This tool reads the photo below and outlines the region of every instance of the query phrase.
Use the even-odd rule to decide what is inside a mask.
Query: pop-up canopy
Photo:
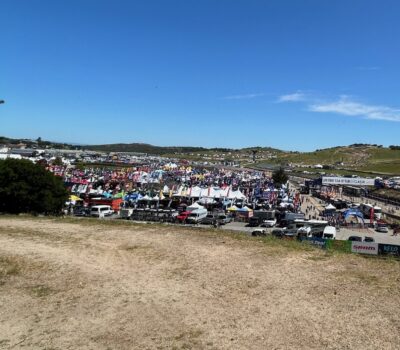
[[[193,204],[188,207],[187,206],[187,210],[191,211],[190,210],[204,209],[204,207],[199,204],[197,202]]]

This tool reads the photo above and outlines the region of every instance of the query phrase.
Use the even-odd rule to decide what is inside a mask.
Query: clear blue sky
[[[187,145],[240,147],[261,145],[297,150],[307,150],[359,142],[385,144],[400,144],[400,1],[396,0],[171,0],[2,0],[0,11],[0,99],[7,100],[0,108],[0,135],[82,143],[144,142],[159,145]]]

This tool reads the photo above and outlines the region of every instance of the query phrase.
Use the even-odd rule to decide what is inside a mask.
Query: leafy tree
[[[62,182],[61,178],[55,176],[40,165],[27,160],[7,159],[0,161],[0,212],[17,213],[52,214],[56,214],[60,213],[68,196],[68,194]]]
[[[275,170],[272,175],[272,178],[274,182],[278,187],[284,184],[288,181],[288,177],[283,167],[281,165],[281,167]]]
[[[62,159],[60,157],[56,157],[53,162],[53,165],[60,166],[64,165],[63,164]]]
[[[85,168],[85,166],[83,162],[79,162],[75,163],[75,169],[80,170],[84,170]]]

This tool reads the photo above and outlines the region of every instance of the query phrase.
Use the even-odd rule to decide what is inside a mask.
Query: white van
[[[324,229],[323,234],[323,238],[328,239],[336,239],[336,234],[337,232],[335,227],[333,226],[326,226]]]
[[[206,217],[208,213],[207,209],[198,209],[191,211],[191,212],[187,218],[186,221],[188,223],[193,223],[191,224],[198,223],[202,220],[202,219]]]
[[[103,217],[112,215],[114,212],[111,207],[112,206],[106,205],[95,205],[97,206],[93,206],[90,211],[90,216],[95,217]]]

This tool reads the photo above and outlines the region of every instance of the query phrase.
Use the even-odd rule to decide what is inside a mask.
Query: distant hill
[[[267,164],[271,165],[290,164],[301,167],[306,166],[312,166],[318,164],[325,165],[331,168],[349,170],[356,170],[375,173],[400,175],[400,146],[385,147],[374,144],[355,144],[347,146],[340,146],[317,150],[313,152],[289,152],[269,147],[249,147],[240,149],[220,148],[211,148],[184,146],[172,146],[164,147],[141,143],[126,143],[91,145],[76,145],[42,140],[16,139],[0,136],[0,144],[16,145],[23,144],[28,147],[41,148],[74,149],[92,150],[102,152],[112,152],[145,153],[151,155],[162,155],[197,160],[230,159],[244,163],[251,162],[252,151],[256,150],[257,162],[260,166]]]
[[[330,166],[337,169],[346,169],[385,174],[400,174],[400,148],[396,146],[384,147],[379,145],[361,144],[355,144],[348,146],[341,146],[318,150],[311,152],[284,152],[278,155],[274,162],[283,163],[289,163],[301,166],[310,166],[318,164]]]
[[[75,149],[80,146],[65,143],[55,142],[51,141],[47,141],[43,140],[39,137],[39,138],[35,140],[29,139],[17,139],[0,136],[0,145],[6,145],[15,146],[24,145],[29,148],[43,148],[66,149]]]
[[[210,148],[183,146],[171,146],[167,147],[157,146],[141,143],[130,143],[128,144],[120,143],[117,144],[91,145],[84,146],[85,149],[88,149],[103,152],[124,152],[145,153],[155,155],[159,155],[181,153],[193,153],[213,151],[220,152],[228,152],[233,150],[225,148]]]

